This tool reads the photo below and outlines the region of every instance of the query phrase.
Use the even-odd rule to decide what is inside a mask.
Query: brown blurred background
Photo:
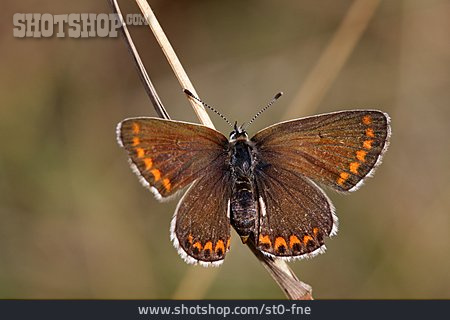
[[[312,285],[315,298],[450,298],[450,150],[449,146],[450,118],[450,2],[442,0],[364,1],[256,1],[174,1],[150,0],[151,4],[200,96],[233,120],[248,121],[277,91],[284,90],[284,97],[252,125],[250,134],[274,122],[315,114],[353,108],[378,108],[391,114],[393,133],[390,148],[374,178],[356,193],[345,196],[328,191],[336,207],[340,222],[339,235],[327,241],[328,252],[313,259],[290,264],[302,280]],[[232,249],[222,267],[215,269],[188,266],[179,258],[169,239],[169,224],[177,201],[160,204],[142,186],[128,167],[125,154],[116,143],[115,125],[125,117],[155,114],[144,91],[122,39],[13,38],[13,13],[111,13],[107,1],[5,1],[2,6],[0,33],[0,137],[0,298],[284,298],[283,294],[255,258],[233,233]],[[175,120],[197,121],[194,114],[148,27],[131,27],[134,39],[168,112]],[[125,13],[139,13],[134,1],[121,1]],[[224,122],[212,115],[216,127],[227,134],[230,130]]]

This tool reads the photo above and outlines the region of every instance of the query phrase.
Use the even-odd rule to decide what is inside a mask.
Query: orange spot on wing
[[[198,241],[194,243],[193,246],[193,247],[198,249],[200,251],[202,250],[202,246],[200,242]]]
[[[308,242],[309,241],[313,240],[313,237],[309,236],[310,235],[305,235],[303,238],[303,244],[305,244],[305,246]]]
[[[140,141],[138,137],[133,137],[132,141],[132,145],[135,146],[139,145],[140,143]]]
[[[205,250],[209,250],[212,251],[212,242],[210,241],[208,241],[205,245],[203,249]]]
[[[161,176],[161,174],[159,170],[158,169],[154,169],[152,170],[151,171],[152,175],[153,174],[155,181],[155,182],[159,180]]]
[[[275,242],[274,247],[276,251],[279,251],[279,249],[281,246],[285,246],[283,247],[287,248],[287,244],[285,239],[282,237],[277,237],[275,240]]]
[[[375,137],[375,134],[373,129],[371,128],[367,128],[366,131],[366,136],[373,138]]]
[[[221,250],[223,255],[224,251],[225,253],[225,248],[223,240],[218,240],[215,246],[215,251],[217,254],[219,250]]]
[[[339,185],[343,185],[348,178],[349,178],[349,174],[346,172],[342,172],[341,171],[340,176],[337,180],[337,182]]]
[[[139,147],[135,149],[137,157],[139,158],[143,158],[145,155],[145,150],[142,148]]]
[[[340,177],[345,180],[348,179],[349,175],[347,172],[341,172]]]
[[[168,178],[164,178],[162,183],[163,183],[164,188],[168,191],[170,191],[171,187],[171,184],[169,179]]]
[[[190,244],[194,243],[193,242],[193,238],[191,234],[189,234],[188,237],[188,239],[187,239]]]
[[[227,252],[230,248],[230,237],[227,241],[227,244],[226,246]]]
[[[356,156],[359,161],[364,162],[365,162],[365,157],[367,153],[366,151],[360,150],[356,152]]]
[[[358,162],[352,162],[351,164],[350,162],[349,169],[350,167],[350,172],[355,173],[353,174],[358,174],[358,169],[360,165],[360,163]]]
[[[372,118],[368,115],[367,115],[363,117],[362,120],[363,124],[368,125],[370,125],[372,122]]]
[[[301,243],[298,237],[294,235],[291,235],[289,239],[289,247],[292,249],[293,248],[295,244],[299,244],[300,245]]]
[[[314,236],[318,236],[317,235],[319,231],[319,228],[315,227],[314,226],[313,231]]]
[[[263,236],[261,233],[259,236],[259,243],[264,245],[268,245],[270,248],[271,244],[271,241],[269,236],[267,235]]]
[[[140,131],[140,127],[138,123],[134,122],[133,122],[132,126],[132,130],[134,134],[138,134]]]
[[[146,169],[147,170],[151,169],[151,168],[153,165],[152,159],[150,158],[146,158],[145,157],[144,162]]]
[[[369,151],[372,147],[373,140],[365,140],[363,143],[363,147],[366,149],[369,149]]]

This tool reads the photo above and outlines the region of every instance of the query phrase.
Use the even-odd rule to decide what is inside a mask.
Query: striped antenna
[[[204,102],[199,98],[193,95],[188,89],[184,89],[183,91],[190,97],[201,103],[203,106],[209,109],[214,112],[222,118],[226,123],[232,127],[234,127],[233,126],[229,120],[222,114],[218,111]]]
[[[249,127],[251,123],[253,123],[256,118],[258,117],[271,106],[283,95],[283,92],[278,92],[269,103],[257,113],[255,115],[246,125],[245,123],[245,128],[242,129],[245,130]]]

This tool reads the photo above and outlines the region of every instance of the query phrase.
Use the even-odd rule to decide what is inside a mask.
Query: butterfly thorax
[[[241,237],[242,242],[245,243],[250,235],[255,229],[257,218],[257,204],[255,195],[254,180],[254,165],[255,161],[253,155],[253,148],[248,139],[246,136],[240,136],[234,141],[230,141],[230,166],[232,178],[232,189],[230,203],[230,222]]]

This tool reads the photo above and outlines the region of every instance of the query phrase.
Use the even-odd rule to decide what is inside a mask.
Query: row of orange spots
[[[136,156],[140,159],[145,158],[143,159],[145,167],[145,170],[150,171],[150,172],[154,177],[155,182],[159,181],[161,178],[161,174],[160,170],[156,169],[150,170],[153,166],[153,161],[150,157],[145,157],[145,152],[144,148],[138,147],[137,147],[140,143],[140,139],[137,137],[133,137],[132,141],[132,145],[137,148],[135,148]],[[172,188],[171,184],[170,179],[166,178],[163,179],[162,180],[162,184],[164,188],[168,191]],[[132,127],[133,133],[138,134],[140,130],[139,124],[135,123],[133,123]]]
[[[155,182],[159,181],[161,178],[161,174],[160,170],[156,169],[155,169],[150,170],[150,171],[154,177]],[[162,180],[162,184],[164,188],[168,191],[170,191],[171,187],[171,184],[170,179],[166,178],[163,178]]]
[[[368,152],[364,150],[357,150],[356,153],[356,157],[359,162],[351,162],[349,165],[349,171],[355,175],[359,173],[358,170],[361,164],[366,161],[365,158]],[[339,177],[337,179],[337,184],[342,185],[345,183],[350,176],[350,174],[346,172],[341,172]],[[369,139],[363,141],[363,148],[368,150],[372,149],[372,144],[375,140]],[[367,126],[372,123],[372,119],[370,115],[365,115],[362,119],[362,123]],[[371,128],[367,128],[365,131],[365,135],[369,138],[374,138],[375,136],[374,130]]]
[[[296,245],[300,245],[303,243],[305,246],[309,241],[313,241],[314,239],[312,236],[308,235],[303,236],[302,240],[301,240],[295,235],[291,235],[289,238],[289,246],[291,249]],[[280,251],[280,247],[284,247],[285,250],[287,248],[287,244],[286,240],[282,237],[276,237],[275,239],[274,246],[274,250],[278,252]],[[259,244],[262,245],[266,245],[271,248],[271,241],[268,235],[264,235],[264,237],[261,233],[259,236]],[[314,236],[316,236],[319,232],[319,230],[316,226],[313,230]]]
[[[145,169],[151,173],[154,177],[155,182],[159,181],[161,178],[161,174],[160,170],[157,169],[150,170],[151,169],[153,165],[153,162],[151,158],[145,158],[144,159],[145,153],[145,152],[143,148],[136,148],[137,157],[140,158],[144,158],[143,161],[144,161]],[[165,177],[162,181],[163,187],[169,192],[171,188],[171,184],[170,179],[166,178]]]
[[[368,138],[374,138],[375,136],[375,134],[373,128],[370,128],[370,127],[366,129],[365,133]],[[373,140],[369,139],[363,142],[363,147],[366,149],[370,150],[372,147]],[[372,119],[370,116],[366,115],[367,116],[364,116],[362,120],[363,124],[368,125],[369,125],[372,123]]]
[[[213,244],[211,241],[207,241],[203,247],[200,241],[196,241],[194,244],[192,235],[188,235],[188,243],[192,245],[195,250],[196,248],[199,254],[203,249],[203,251],[208,250],[211,252],[213,251]],[[214,250],[216,254],[221,255],[225,253],[225,249],[225,245],[223,240],[218,240],[215,245]],[[226,249],[229,250],[230,244],[230,239],[228,239],[227,242],[227,247]]]

